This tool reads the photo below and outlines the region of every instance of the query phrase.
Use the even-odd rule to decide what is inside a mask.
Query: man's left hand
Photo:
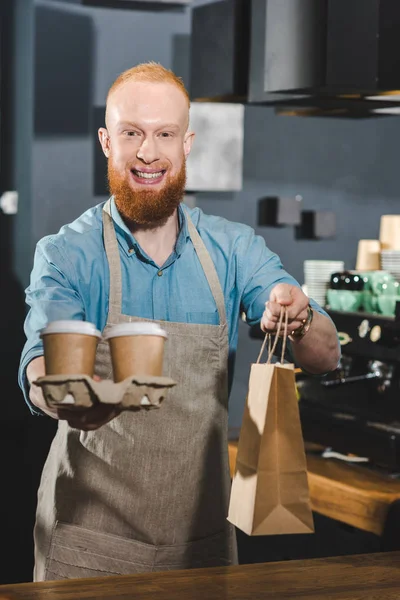
[[[307,308],[309,303],[309,299],[304,293],[300,287],[284,283],[280,283],[275,286],[271,292],[269,301],[265,303],[265,309],[261,321],[261,327],[262,331],[272,333],[276,332],[282,306],[286,306],[288,313],[289,333],[303,325],[303,320],[307,318]],[[283,327],[281,332],[283,335]]]
[[[63,408],[57,409],[58,417],[61,420],[66,420],[70,427],[84,431],[92,431],[96,430],[120,415],[121,411],[120,407],[114,405],[98,404],[88,408],[78,411],[73,409]],[[101,381],[101,379],[98,375],[94,374],[92,378],[96,381]]]

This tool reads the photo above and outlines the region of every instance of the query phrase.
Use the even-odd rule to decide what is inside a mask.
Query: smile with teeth
[[[162,177],[165,172],[166,171],[162,170],[157,172],[147,172],[141,171],[134,169],[132,169],[133,174],[138,177],[145,179],[156,179]]]

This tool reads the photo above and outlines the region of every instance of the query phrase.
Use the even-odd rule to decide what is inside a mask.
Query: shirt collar
[[[111,197],[110,208],[111,216],[122,237],[121,244],[126,254],[131,255],[133,248],[136,252],[139,250],[141,254],[144,254],[135,238],[130,231],[123,220],[115,204],[114,197]],[[188,228],[186,212],[181,203],[178,208],[179,228],[179,232],[175,248],[177,256],[181,255],[190,237]]]

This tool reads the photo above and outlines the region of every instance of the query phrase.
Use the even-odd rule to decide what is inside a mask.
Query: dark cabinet
[[[249,102],[262,102],[279,98],[276,94],[282,92],[299,92],[321,87],[324,83],[325,59],[326,6],[324,0],[252,0],[251,13],[251,44],[249,82]]]
[[[230,100],[244,101],[247,97],[249,64],[250,28],[250,14],[251,4],[250,0],[222,0],[209,4],[193,8],[192,15],[191,60],[191,83],[190,87],[191,95],[194,100],[203,99],[219,101]]]
[[[328,0],[326,87],[330,89],[366,93],[400,88],[400,2],[396,0]]]

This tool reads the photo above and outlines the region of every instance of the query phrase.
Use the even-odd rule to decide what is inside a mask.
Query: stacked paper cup
[[[340,272],[344,271],[344,261],[314,260],[306,260],[304,263],[304,281],[308,296],[313,299],[322,306],[324,306],[326,302],[326,294],[330,284],[331,275],[336,272]]]
[[[381,250],[381,262],[382,270],[387,272],[391,274],[396,280],[400,282],[400,250]]]
[[[382,248],[381,253],[381,269],[388,272],[398,281],[400,281],[400,215],[382,215],[380,222],[380,240]]]

